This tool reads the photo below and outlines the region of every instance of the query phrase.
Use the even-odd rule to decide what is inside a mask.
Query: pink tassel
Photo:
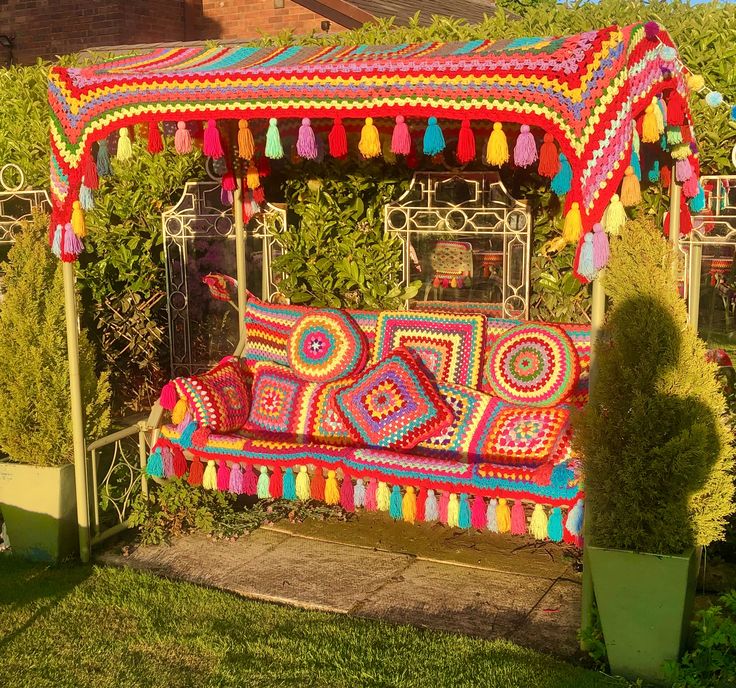
[[[526,521],[526,514],[521,500],[516,499],[511,510],[511,533],[515,535],[522,535],[526,533],[527,526]]]
[[[377,511],[377,499],[376,495],[377,491],[377,483],[374,478],[370,478],[367,485],[365,499],[365,507],[366,511]]]
[[[439,502],[439,521],[446,524],[447,522],[449,499],[450,497],[449,492],[443,491],[441,494]]]
[[[482,496],[478,495],[473,497],[471,509],[471,523],[473,529],[484,530],[487,524],[486,517],[486,505]]]
[[[225,156],[218,127],[216,122],[213,118],[207,121],[204,133],[203,153],[214,159],[219,159]]]
[[[405,122],[405,116],[399,115],[395,117],[395,126],[392,135],[391,150],[394,154],[403,155],[408,155],[411,151],[411,139],[408,126]]]
[[[695,174],[691,174],[689,178],[685,181],[682,187],[682,191],[686,198],[693,198],[697,195],[699,191],[698,178]]]
[[[302,118],[302,124],[300,127],[296,146],[297,154],[304,159],[313,160],[317,159],[319,154],[315,135],[311,125],[311,120],[308,118]]]
[[[688,158],[683,158],[685,159],[677,160],[675,167],[675,172],[677,181],[682,183],[688,180],[692,175],[692,167],[690,162]]]
[[[597,271],[605,267],[608,263],[610,252],[608,238],[606,233],[601,223],[596,223],[593,228],[593,251],[594,269]]]
[[[234,494],[243,494],[243,474],[239,463],[233,463],[230,473],[228,490]],[[218,483],[219,481],[219,472],[218,474]]]
[[[178,154],[187,154],[191,152],[192,146],[191,134],[187,128],[185,122],[179,121],[177,125],[177,130],[175,136],[175,149]]]
[[[173,455],[171,447],[162,447],[161,451],[163,466],[164,475],[167,479],[175,476],[174,466],[173,461]]]
[[[354,499],[354,489],[352,481],[349,475],[345,474],[344,475],[340,491],[340,505],[348,512],[355,512]]]
[[[67,222],[63,236],[62,260],[65,262],[73,262],[76,257],[80,255],[84,248],[81,240],[73,230],[71,224]]]
[[[517,166],[522,167],[526,167],[537,161],[537,151],[534,136],[530,131],[530,127],[526,124],[522,126],[514,148],[514,161]]]
[[[463,165],[473,161],[476,156],[476,145],[475,136],[470,126],[470,121],[467,119],[463,119],[461,125],[458,137],[458,142],[456,156],[459,163]]]
[[[166,410],[172,411],[178,400],[178,395],[173,381],[169,381],[162,389],[159,398],[160,405]]]
[[[161,153],[164,149],[162,137],[158,124],[153,122],[149,122],[148,127],[148,152],[152,154]]]
[[[247,466],[243,472],[243,478],[242,493],[247,495],[254,496],[257,494],[257,479],[252,467],[253,466]]]
[[[217,489],[220,491],[228,491],[230,483],[230,472],[225,461],[221,460],[219,463],[217,474]]]
[[[336,117],[333,122],[333,126],[328,136],[328,140],[330,155],[335,158],[342,158],[348,155],[347,137],[345,128],[340,117]]]

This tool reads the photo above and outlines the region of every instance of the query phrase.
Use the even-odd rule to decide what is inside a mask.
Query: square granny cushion
[[[238,358],[231,356],[225,358],[216,366],[206,373],[186,378],[182,377],[173,381],[179,396],[185,400],[195,422],[201,427],[209,427],[213,432],[222,433],[234,432],[241,429],[247,421],[250,404],[250,397],[245,373]]]
[[[398,348],[385,358],[368,368],[356,382],[336,394],[337,410],[342,416],[354,442],[368,446],[396,449],[412,448],[422,441],[444,430],[454,421],[452,412],[439,393],[435,382],[431,379],[413,353],[405,348]]]
[[[381,360],[398,347],[406,347],[415,352],[440,384],[454,384],[478,389],[481,377],[484,331],[484,317],[480,315],[460,315],[456,314],[395,311],[380,313],[378,320],[373,358],[373,363]]]

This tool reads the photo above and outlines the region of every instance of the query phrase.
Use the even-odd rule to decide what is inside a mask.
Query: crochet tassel
[[[284,499],[293,501],[297,498],[296,491],[295,478],[294,473],[291,467],[285,467],[282,478],[282,495]]]
[[[264,465],[260,469],[260,474],[258,478],[257,485],[257,495],[259,499],[268,499],[270,495],[269,494],[269,477],[267,469]]]
[[[428,489],[426,493],[426,497],[424,505],[424,522],[433,522],[438,520],[439,516],[439,508],[437,499],[433,489]]]
[[[208,460],[202,478],[202,487],[206,490],[213,490],[217,489],[217,472],[214,460]]]
[[[413,524],[415,523],[417,516],[417,507],[415,489],[411,486],[407,486],[401,505],[402,516],[404,521]]]
[[[625,207],[631,207],[637,205],[641,202],[641,194],[639,182],[632,167],[628,166],[626,169],[621,189],[620,200]]]
[[[438,513],[438,517],[439,521],[443,523],[447,523],[448,516],[448,512],[450,496],[448,492],[442,491],[440,495]]]
[[[402,512],[402,498],[401,491],[398,485],[394,485],[391,491],[389,506],[389,514],[393,520],[401,520],[403,515]]]
[[[565,525],[568,531],[574,535],[578,536],[582,533],[584,510],[582,500],[578,500],[573,507],[568,513]]]
[[[284,152],[277,124],[278,124],[278,120],[275,118],[270,118],[266,137],[265,156],[271,159],[282,159],[284,156]]]
[[[245,160],[252,160],[255,152],[255,144],[253,135],[247,120],[241,119],[238,124],[239,127],[237,140],[238,144],[238,153],[239,157]]]
[[[698,191],[696,195],[692,197],[689,203],[690,210],[694,213],[700,213],[705,209],[706,205],[706,200],[704,190],[702,186],[698,183]]]
[[[336,117],[333,122],[333,125],[328,137],[329,151],[331,156],[335,158],[344,158],[348,153],[348,147],[346,130],[340,117]]]
[[[687,199],[691,199],[698,195],[699,186],[698,177],[693,173],[690,178],[682,184],[682,190],[683,194]]]
[[[72,205],[71,225],[74,233],[77,237],[84,238],[86,235],[86,228],[83,210],[79,201],[74,201]]]
[[[498,504],[496,499],[490,499],[487,507],[486,516],[486,527],[488,531],[495,533],[499,532],[497,520],[497,512]]]
[[[482,496],[478,495],[473,497],[471,509],[471,524],[473,529],[480,530],[484,529],[486,526],[486,506],[485,501]]]
[[[177,425],[183,421],[186,416],[188,409],[186,401],[183,399],[179,399],[176,403],[171,413],[171,417],[172,423]]]
[[[91,211],[94,207],[94,199],[92,190],[83,183],[80,188],[79,200],[82,210],[87,211]]]
[[[545,133],[544,140],[539,153],[539,160],[538,171],[539,175],[552,179],[559,173],[561,165],[560,159],[554,139],[553,134]]]
[[[559,168],[557,173],[551,183],[551,191],[558,196],[564,195],[570,191],[572,182],[572,169],[564,154],[560,153],[559,156]]]
[[[679,145],[683,143],[682,129],[679,127],[669,127],[668,125],[666,132],[666,141],[667,147]]]
[[[692,175],[692,167],[688,158],[678,159],[675,165],[675,172],[676,180],[681,183],[687,181]]]
[[[608,263],[610,252],[608,238],[606,233],[601,223],[596,223],[593,228],[593,266],[595,271],[602,270]]]
[[[158,123],[149,122],[148,127],[148,153],[155,154],[161,153],[164,149],[163,141],[160,129]]]
[[[361,154],[366,158],[371,158],[381,156],[381,145],[378,130],[374,124],[372,117],[367,117],[361,131],[361,135],[358,147]]]
[[[62,235],[65,234],[63,226],[61,224],[57,224],[55,229],[51,247],[51,251],[57,258],[61,258],[62,254]],[[70,232],[73,236],[74,235],[73,231]]]
[[[630,164],[633,169],[635,175],[640,182],[642,179],[642,174],[640,160],[639,155],[636,150],[632,150],[631,160]]]
[[[243,473],[239,463],[234,463],[230,471],[230,477],[228,487],[229,491],[234,494],[244,494]]]
[[[563,228],[563,237],[566,242],[576,244],[579,240],[582,233],[582,220],[578,202],[573,202],[565,217]]]
[[[391,492],[387,484],[379,480],[376,495],[376,503],[378,511],[390,511]]]
[[[366,489],[365,502],[365,509],[368,511],[377,511],[377,484],[375,478],[370,478]]]
[[[460,496],[458,522],[458,526],[462,529],[469,529],[471,526],[471,511],[467,494],[461,494]]]
[[[174,382],[170,381],[163,386],[159,396],[159,403],[163,409],[171,411],[173,410],[179,399]]]
[[[197,424],[190,420],[180,434],[179,441],[180,446],[184,449],[189,449],[192,445],[193,440],[193,436],[197,428]]]
[[[132,156],[132,146],[127,127],[122,127],[119,131],[119,136],[116,156],[118,161],[128,161]]]
[[[603,221],[606,231],[612,236],[619,236],[628,218],[623,204],[618,194],[613,194],[609,205],[604,214]]]
[[[305,159],[313,160],[318,159],[319,153],[314,132],[311,126],[311,120],[306,117],[302,119],[302,123],[299,129],[296,147],[296,151],[299,156]]]
[[[459,527],[459,514],[460,508],[458,496],[454,493],[449,496],[449,500],[447,508],[447,525],[450,527]]]
[[[416,493],[416,521],[426,521],[426,509],[427,493],[427,489],[421,489],[417,488]]]
[[[363,479],[358,478],[354,487],[353,496],[353,503],[355,508],[360,508],[364,507],[365,503],[366,495],[366,490],[365,485]]]
[[[84,248],[81,240],[74,232],[71,227],[71,223],[67,223],[65,226],[65,230],[63,233],[63,252],[60,256],[64,260],[68,260],[68,257],[75,258],[80,255]]]
[[[549,519],[547,532],[549,539],[555,542],[561,542],[563,538],[563,526],[562,515],[560,507],[556,507],[552,509]]]
[[[256,475],[253,470],[252,466],[248,466],[244,469],[243,476],[243,493],[247,495],[253,496],[257,495],[257,482]]]
[[[534,163],[537,159],[537,151],[534,136],[531,132],[529,126],[525,124],[521,126],[520,133],[517,139],[514,149],[514,163],[520,167],[526,167]]]
[[[682,96],[677,91],[673,91],[669,98],[669,102],[667,104],[667,124],[671,126],[681,126],[686,124],[685,109],[685,104]]]
[[[163,457],[161,448],[158,447],[149,455],[146,466],[146,472],[149,477],[154,477],[163,478],[164,474]]]
[[[509,151],[507,139],[500,122],[495,122],[487,145],[486,156],[486,161],[489,165],[500,166],[509,161]]]
[[[225,461],[221,460],[218,467],[216,477],[216,486],[219,491],[226,491],[229,489],[230,481],[230,471]]]
[[[354,512],[355,510],[354,490],[352,481],[349,475],[344,473],[342,484],[340,490],[340,497],[339,502],[343,509],[348,512]]]
[[[173,464],[173,469],[175,477],[181,478],[187,471],[187,463],[183,452],[179,446],[175,446],[172,448]]]
[[[324,502],[325,500],[325,491],[326,487],[324,474],[322,468],[316,467],[310,486],[312,499]]]
[[[252,159],[249,163],[246,174],[246,184],[249,190],[254,190],[260,187],[260,176],[257,167]]]
[[[108,145],[107,140],[104,139],[98,142],[98,149],[96,165],[97,171],[99,176],[110,176],[112,172],[110,161]]]
[[[511,514],[506,499],[500,497],[496,510],[496,517],[498,532],[503,533],[509,532],[511,529]]]
[[[203,150],[204,154],[214,159],[221,159],[224,155],[224,151],[218,127],[216,122],[213,118],[207,121],[204,133]]]
[[[391,144],[391,150],[394,154],[401,155],[408,155],[411,151],[411,138],[408,126],[403,115],[397,115],[395,119],[395,124],[392,135]]]
[[[179,121],[177,124],[177,128],[174,141],[175,147],[176,154],[189,154],[192,150],[192,140],[191,135],[184,121]]]
[[[295,489],[297,498],[301,501],[307,501],[311,498],[309,473],[306,466],[301,466],[296,479]]]
[[[441,128],[439,127],[437,118],[433,116],[428,118],[428,125],[425,131],[423,141],[423,151],[425,155],[433,156],[443,151],[446,144]]]
[[[642,135],[641,140],[645,143],[656,143],[659,139],[660,131],[654,105],[651,104],[646,107],[642,123]],[[660,110],[656,108],[658,112]]]
[[[281,470],[278,466],[274,466],[270,477],[268,489],[269,496],[274,499],[280,499],[282,496],[282,492],[283,480]]]
[[[653,97],[652,102],[655,106],[655,114],[657,119],[660,135],[664,133],[667,119],[667,107],[662,98]]]
[[[458,142],[456,156],[459,163],[463,165],[473,161],[476,156],[476,146],[475,135],[471,128],[469,119],[463,119],[461,125],[458,137]]]
[[[85,159],[83,171],[84,185],[91,190],[95,190],[99,188],[99,182],[97,165],[90,151],[85,155]]]
[[[190,466],[188,480],[188,484],[192,486],[198,486],[202,484],[203,478],[203,466],[198,456],[195,455]]]
[[[584,237],[583,244],[580,251],[577,269],[578,274],[590,281],[594,280],[596,273],[594,259],[593,232],[587,232]]]
[[[648,173],[648,179],[650,183],[657,183],[660,178],[660,164],[658,160],[655,160],[651,168]]]
[[[547,538],[548,524],[547,517],[543,507],[541,504],[535,504],[530,523],[529,531],[534,538],[538,540],[543,540]]]
[[[340,503],[340,491],[337,480],[335,470],[328,470],[327,478],[325,486],[325,495],[324,500],[327,505],[336,505]]]
[[[526,514],[521,500],[516,499],[511,510],[511,533],[514,535],[522,535],[526,533]]]
[[[668,189],[670,185],[671,177],[671,172],[669,166],[664,166],[661,170],[661,175],[662,185],[663,189]]]

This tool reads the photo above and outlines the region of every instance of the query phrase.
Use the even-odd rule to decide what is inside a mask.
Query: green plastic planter
[[[74,466],[70,464],[57,467],[44,467],[0,462],[0,506],[6,525],[12,554],[39,561],[57,562],[76,554],[78,550],[78,538]]]
[[[631,679],[641,678],[658,683],[664,679],[664,665],[666,661],[678,659],[684,649],[692,615],[696,580],[700,562],[700,547],[678,556],[666,556],[594,547],[587,547],[592,573],[594,589],[609,661],[612,672]]]

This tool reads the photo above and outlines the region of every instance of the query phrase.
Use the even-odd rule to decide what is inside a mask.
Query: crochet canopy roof
[[[686,84],[672,42],[666,31],[649,22],[623,28],[616,26],[565,37],[384,46],[228,47],[175,47],[82,68],[53,67],[50,72],[49,99],[51,110],[51,183],[55,223],[69,222],[73,201],[79,197],[85,157],[90,154],[92,144],[122,127],[142,122],[239,118],[376,117],[403,115],[407,117],[483,120],[527,124],[551,133],[571,164],[573,182],[565,203],[579,202],[585,229],[598,220],[620,183],[631,156],[633,128],[646,107],[656,95],[666,104],[673,97],[679,98],[685,125],[690,126]]]

